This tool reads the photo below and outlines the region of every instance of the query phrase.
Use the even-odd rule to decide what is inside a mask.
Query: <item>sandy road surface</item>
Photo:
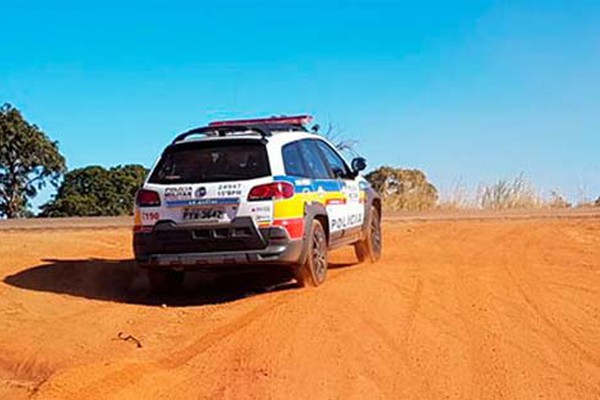
[[[331,254],[332,267],[326,285],[315,290],[298,290],[286,282],[286,276],[211,280],[197,276],[187,281],[184,292],[167,300],[149,296],[144,277],[131,268],[128,229],[0,231],[0,398],[81,399],[277,398],[536,399],[600,399],[600,218],[586,219],[385,223],[385,255],[378,265],[354,265],[353,252],[344,250]],[[119,332],[140,340],[140,349],[134,340],[117,339]]]
[[[540,209],[524,210],[519,209],[511,210],[435,210],[424,212],[401,211],[392,213],[386,213],[386,220],[392,222],[454,221],[461,220],[480,221],[550,219],[595,219],[600,218],[600,208],[591,207],[591,208]],[[119,228],[124,227],[131,228],[133,220],[131,216],[121,216],[117,217],[78,217],[0,220],[0,231],[15,230],[40,230],[73,229]]]

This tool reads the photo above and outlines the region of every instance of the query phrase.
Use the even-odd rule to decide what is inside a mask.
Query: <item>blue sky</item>
[[[3,27],[0,39],[0,102],[10,101],[59,142],[71,169],[90,164],[111,165],[131,163],[151,164],[164,145],[179,131],[217,119],[311,112],[322,125],[331,122],[345,134],[359,141],[358,151],[367,157],[371,167],[386,164],[424,169],[434,183],[445,191],[459,180],[469,187],[524,173],[542,190],[558,189],[576,201],[582,192],[595,199],[600,193],[600,1],[420,1],[218,1],[131,2],[127,1],[80,2],[0,0]]]

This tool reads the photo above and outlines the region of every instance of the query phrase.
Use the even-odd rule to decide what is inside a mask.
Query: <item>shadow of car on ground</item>
[[[134,260],[112,260],[91,258],[79,260],[67,260],[47,259],[45,264],[29,268],[4,278],[4,283],[23,289],[61,294],[98,300],[144,305],[163,305],[184,307],[197,305],[218,304],[275,291],[296,289],[297,287],[290,270],[277,268],[255,270],[250,272],[224,273],[204,272],[187,272],[183,287],[172,294],[158,294],[151,291],[145,271],[137,266]],[[330,263],[330,269],[343,268],[352,265],[343,263]]]

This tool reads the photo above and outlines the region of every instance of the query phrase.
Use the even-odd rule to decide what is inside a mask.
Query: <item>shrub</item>
[[[438,191],[435,186],[428,181],[425,174],[421,171],[416,169],[411,169],[393,168],[388,166],[384,166],[367,174],[365,178],[370,182],[374,189],[380,193],[384,207],[391,210],[413,210],[415,211],[426,210],[434,207],[438,199]]]
[[[534,208],[542,206],[542,202],[532,186],[524,177],[522,173],[518,177],[511,181],[503,179],[491,185],[485,186],[481,186],[478,191],[477,202],[480,208],[497,210],[504,209],[527,208]]]

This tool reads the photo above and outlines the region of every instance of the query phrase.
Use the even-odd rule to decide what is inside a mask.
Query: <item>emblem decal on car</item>
[[[172,200],[179,199],[190,198],[192,194],[192,188],[191,186],[187,186],[185,187],[170,187],[166,189],[164,194],[166,199],[169,200],[174,199]]]
[[[195,192],[195,196],[196,198],[200,198],[205,196],[207,192],[205,187],[199,187]]]

